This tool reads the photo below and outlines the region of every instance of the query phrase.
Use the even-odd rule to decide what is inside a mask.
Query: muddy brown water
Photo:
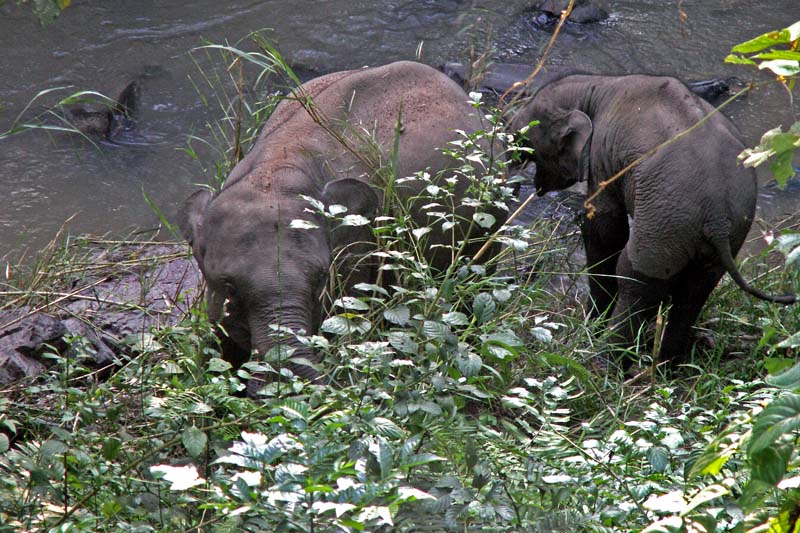
[[[200,183],[208,182],[216,153],[197,140],[198,161],[184,151],[190,135],[211,141],[204,124],[220,115],[205,105],[195,86],[203,84],[196,64],[208,69],[209,58],[191,50],[207,42],[236,42],[250,31],[269,27],[283,54],[312,74],[418,57],[430,64],[465,60],[469,45],[480,49],[491,42],[496,60],[534,64],[551,35],[532,25],[531,1],[415,0],[276,0],[103,2],[90,0],[74,2],[53,24],[42,27],[26,5],[6,1],[0,8],[0,132],[6,129],[36,93],[50,88],[68,86],[60,95],[79,89],[94,89],[114,96],[134,77],[143,80],[136,135],[123,144],[93,144],[66,134],[29,132],[0,142],[0,257],[24,245],[35,250],[47,242],[66,219],[74,214],[70,232],[123,235],[133,227],[151,227],[159,221],[143,198],[143,190],[168,217],[174,219],[179,203]],[[603,1],[610,19],[596,25],[568,27],[553,50],[550,61],[602,73],[640,72],[675,75],[686,80],[736,76],[744,80],[765,78],[746,68],[722,64],[731,45],[800,19],[798,0],[687,0],[680,3],[687,18],[681,18],[678,2],[659,0]],[[768,86],[727,110],[752,145],[766,129],[795,121],[800,110],[779,87]],[[772,221],[794,212],[800,202],[797,187],[784,192],[767,191],[760,197],[761,215]],[[55,98],[43,98],[40,104],[52,104]]]

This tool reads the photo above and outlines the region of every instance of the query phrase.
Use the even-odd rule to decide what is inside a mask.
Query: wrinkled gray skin
[[[344,247],[346,252],[362,253],[370,250],[372,235],[368,229],[355,227],[329,228],[325,219],[306,211],[311,205],[299,195],[310,196],[327,204],[346,205],[348,214],[373,215],[382,206],[382,191],[374,186],[374,172],[319,126],[296,100],[282,100],[264,127],[252,150],[233,170],[217,196],[200,190],[187,200],[181,225],[207,283],[207,306],[210,319],[221,324],[240,354],[248,356],[254,348],[260,357],[277,343],[268,326],[275,324],[316,334],[324,313],[320,300],[334,255]],[[357,136],[369,132],[382,150],[381,160],[386,165],[393,150],[398,114],[402,106],[402,124],[399,144],[397,178],[405,177],[427,168],[432,175],[455,164],[438,150],[459,136],[452,130],[476,131],[482,124],[464,91],[445,75],[428,66],[410,62],[399,62],[375,68],[333,73],[307,82],[302,88],[329,123],[363,150]],[[336,262],[347,293],[356,283],[375,280],[374,264],[357,263],[352,255]],[[450,251],[429,249],[428,259],[435,268],[444,269],[450,264]],[[407,198],[420,192],[425,185],[415,179],[397,186],[398,194]],[[288,367],[303,378],[316,379],[319,371],[308,365],[288,363]],[[320,227],[312,230],[290,229],[292,219],[306,219]],[[294,356],[318,363],[318,355],[295,344]],[[430,243],[446,243],[447,235],[434,230]],[[255,396],[260,381],[251,379],[247,394]],[[467,185],[461,181],[456,188],[456,197],[461,198]],[[459,206],[457,211],[469,221],[472,211]],[[415,211],[413,215],[419,224],[427,224],[425,216]],[[226,299],[228,316],[222,316]],[[498,225],[505,219],[497,212]],[[476,251],[477,242],[467,253]]]
[[[654,316],[659,305],[671,300],[672,308],[661,346],[661,357],[676,362],[685,356],[690,346],[690,330],[712,290],[726,271],[744,291],[763,299],[787,304],[795,302],[795,295],[769,296],[753,288],[741,277],[733,258],[743,244],[754,215],[757,185],[754,171],[737,164],[737,156],[744,147],[733,124],[718,112],[693,132],[647,158],[602,192],[593,202],[597,211],[593,218],[584,217],[582,229],[590,275],[590,290],[594,317],[611,308],[612,343],[631,347],[641,326]],[[527,142],[535,151],[532,157],[536,164],[535,185],[539,194],[568,187],[579,181],[587,181],[589,195],[598,190],[598,186],[654,147],[684,131],[713,110],[674,78],[637,75],[618,77],[568,75],[542,86],[513,117],[510,127],[515,132],[535,119],[542,121],[527,132]]]

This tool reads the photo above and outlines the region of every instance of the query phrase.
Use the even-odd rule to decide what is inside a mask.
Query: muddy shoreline
[[[201,287],[201,275],[185,243],[132,242],[114,244],[111,248],[95,243],[72,268],[69,264],[58,282],[37,290],[24,291],[5,283],[0,284],[0,293],[6,301],[0,308],[0,385],[8,386],[14,383],[35,378],[47,369],[47,353],[56,352],[67,357],[91,357],[87,363],[101,371],[120,364],[121,358],[148,337],[152,330],[178,324],[197,303]]]

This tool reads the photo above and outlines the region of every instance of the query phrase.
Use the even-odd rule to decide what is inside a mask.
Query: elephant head
[[[133,119],[138,107],[141,90],[139,80],[134,80],[127,85],[115,100],[107,100],[111,103],[72,104],[65,107],[66,120],[76,129],[83,134],[93,138],[104,140],[112,140],[120,134],[133,126]]]
[[[548,103],[534,100],[517,112],[511,122],[511,131],[522,131],[524,136],[524,144],[534,150],[530,157],[536,165],[535,184],[538,196],[550,191],[564,189],[580,181],[585,181],[588,176],[588,167],[593,128],[592,121],[585,113],[578,109],[564,110],[550,107]],[[537,119],[539,123],[526,127]]]
[[[369,239],[371,232],[363,227],[330,227],[325,217],[311,210],[309,202],[296,195],[272,195],[265,198],[262,191],[254,191],[247,181],[240,181],[225,187],[217,196],[206,190],[198,191],[187,199],[181,218],[181,226],[206,281],[206,302],[209,319],[220,326],[224,337],[237,353],[225,356],[240,364],[255,351],[262,360],[275,346],[282,345],[295,349],[286,365],[297,375],[313,380],[318,378],[318,372],[312,365],[319,362],[318,356],[311,350],[300,345],[292,335],[281,337],[271,325],[309,334],[317,333],[323,313],[320,297],[326,285],[334,251]],[[339,204],[347,207],[349,213],[370,217],[380,204],[378,196],[369,185],[356,179],[344,178],[317,186],[315,197],[327,205]],[[299,186],[310,182],[307,174],[295,169],[274,182]],[[357,273],[345,282],[353,285],[369,273]],[[260,382],[252,379],[248,386],[248,394],[254,395]],[[298,219],[311,223],[301,228],[291,222]]]

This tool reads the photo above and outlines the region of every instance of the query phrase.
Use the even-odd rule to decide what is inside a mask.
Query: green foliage
[[[767,33],[732,48],[732,53],[726,57],[725,62],[753,66],[771,71],[781,83],[784,83],[789,91],[793,91],[796,85],[796,79],[800,72],[800,20],[785,29]],[[740,159],[746,166],[756,167],[769,160],[771,171],[781,187],[794,175],[792,160],[794,151],[800,148],[800,122],[796,122],[785,132],[779,126],[765,133],[758,146],[741,152]]]
[[[81,338],[69,339],[70,351],[48,353],[49,379],[8,388],[0,398],[0,531],[529,531],[533,532],[728,531],[791,531],[797,505],[797,429],[800,424],[800,365],[763,382],[752,379],[762,370],[749,359],[724,367],[703,351],[679,379],[666,380],[654,370],[648,384],[587,366],[599,350],[582,314],[544,274],[561,272],[569,252],[559,222],[543,219],[527,227],[504,227],[493,235],[503,251],[482,263],[465,252],[467,245],[513,206],[514,177],[506,177],[516,148],[494,113],[483,110],[477,94],[471,100],[485,118],[483,131],[463,134],[443,150],[459,162],[455,171],[471,184],[465,202],[476,208],[476,216],[460,221],[450,175],[395,176],[396,161],[376,170],[386,181],[386,208],[369,227],[380,244],[365,260],[376,261],[381,279],[343,295],[345,271],[334,270],[324,298],[328,315],[317,336],[276,328],[275,334],[292,335],[324,356],[325,385],[306,383],[266,362],[235,369],[221,358],[216,334],[203,311],[195,311],[177,326],[132,335],[118,364],[101,381],[87,363],[89,346]],[[239,88],[249,65],[292,86],[298,82],[275,50],[259,38],[252,54],[227,45],[199,49],[225,61],[223,68],[201,72],[199,85],[222,88],[206,100],[224,109],[223,121],[208,125],[220,162],[213,167],[215,188],[254,139],[260,126],[282,96],[268,86],[252,101]],[[773,345],[773,339],[800,328],[800,317],[754,305],[747,309],[723,290],[715,304],[716,329],[729,328],[731,339],[757,333],[750,351],[769,350],[771,368],[790,367],[794,341]],[[342,208],[308,199],[308,209],[327,218],[331,225],[368,225]],[[432,270],[422,251],[441,232],[450,237],[442,247],[453,260],[445,273]],[[265,385],[257,402],[243,397],[244,380],[254,368],[279,378]],[[54,287],[61,275],[44,260],[26,280],[33,288]],[[412,178],[426,183],[419,197],[401,201],[392,186]],[[430,224],[420,226],[408,215],[413,201],[424,209]],[[370,161],[371,139],[364,134],[353,148]],[[53,248],[44,257],[61,264],[67,261]],[[295,220],[292,227],[308,228],[307,220]]]
[[[61,11],[71,6],[72,0],[15,0],[19,4],[31,4],[33,12],[39,20],[41,24],[45,25],[55,20],[59,15]],[[0,5],[1,5],[7,0],[0,0]]]

